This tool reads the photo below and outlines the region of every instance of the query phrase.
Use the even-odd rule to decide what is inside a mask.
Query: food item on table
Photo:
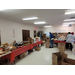
[[[16,46],[12,46],[11,48],[10,46],[10,51],[12,51],[16,49],[17,47]]]
[[[25,45],[25,46],[30,44],[30,42],[29,41],[25,41],[24,40],[23,45]]]
[[[3,51],[9,52],[10,51],[9,47],[10,47],[8,43],[6,42],[2,44],[3,46]]]
[[[0,55],[4,54],[6,52],[0,52]]]

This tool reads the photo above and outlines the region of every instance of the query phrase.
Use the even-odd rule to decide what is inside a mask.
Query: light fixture
[[[0,9],[0,11],[4,10],[5,9]]]
[[[66,23],[62,23],[65,24],[74,24],[75,22],[68,22]]]
[[[61,25],[64,26],[69,26],[67,25]]]
[[[38,19],[38,17],[32,17],[28,18],[24,18],[21,20],[29,20]]]
[[[63,21],[74,21],[75,19],[66,19]]]
[[[51,26],[43,26],[46,27],[53,27]]]
[[[34,24],[45,24],[47,22],[43,21],[39,21],[41,22],[34,22]]]
[[[75,11],[71,11],[69,12],[65,12],[65,15],[71,14],[75,14]]]

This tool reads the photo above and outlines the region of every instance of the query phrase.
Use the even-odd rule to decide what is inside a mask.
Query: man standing
[[[50,40],[50,48],[53,48],[54,37],[52,33],[50,31],[50,36],[49,34]]]
[[[73,47],[72,45],[73,41],[75,38],[73,31],[72,33],[68,34],[66,40],[66,49],[70,48],[69,47],[70,45],[71,52]]]

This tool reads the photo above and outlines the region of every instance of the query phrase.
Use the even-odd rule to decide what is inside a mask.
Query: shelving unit
[[[57,38],[62,36],[67,37],[65,36],[69,33],[68,32],[60,33],[52,32],[52,33],[54,36],[54,38]]]

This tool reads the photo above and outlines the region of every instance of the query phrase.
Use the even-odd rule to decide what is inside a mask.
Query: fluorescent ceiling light
[[[70,14],[75,14],[75,11],[71,11],[69,12],[65,12],[65,15]]]
[[[38,17],[32,17],[28,18],[24,18],[21,20],[29,20],[38,19]]]
[[[47,22],[44,21],[40,21],[42,22],[34,22],[34,24],[45,24]]]
[[[61,25],[64,26],[69,26],[67,25]]]
[[[75,19],[66,19],[63,21],[74,21]]]
[[[43,26],[46,27],[53,27],[51,26]]]
[[[65,24],[74,24],[75,22],[68,22],[66,23],[62,23]]]

